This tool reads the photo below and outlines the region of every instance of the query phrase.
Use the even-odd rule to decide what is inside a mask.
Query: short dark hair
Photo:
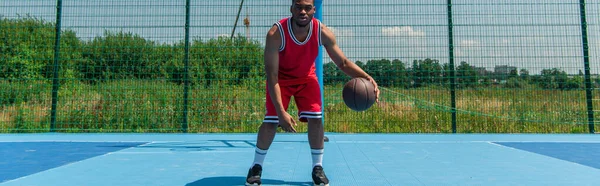
[[[297,0],[292,0],[292,5],[294,5]],[[313,5],[315,0],[311,0],[313,1]]]

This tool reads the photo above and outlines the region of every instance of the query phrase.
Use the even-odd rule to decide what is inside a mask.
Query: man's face
[[[312,19],[315,13],[314,0],[295,0],[293,5],[291,7],[292,19],[294,20],[295,24],[301,27],[304,27],[308,25]]]

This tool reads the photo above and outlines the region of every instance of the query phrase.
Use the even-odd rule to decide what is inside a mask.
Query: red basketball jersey
[[[305,82],[309,80],[317,79],[315,71],[315,63],[319,50],[319,46],[321,46],[321,38],[320,22],[314,17],[309,25],[309,33],[307,37],[304,41],[300,41],[293,35],[292,28],[291,17],[287,17],[275,23],[278,27],[282,38],[282,43],[279,49],[279,66],[278,77],[280,81],[279,84],[297,84]]]

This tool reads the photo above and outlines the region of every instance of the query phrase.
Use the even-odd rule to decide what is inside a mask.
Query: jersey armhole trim
[[[281,39],[281,46],[279,48],[279,52],[283,51],[285,48],[285,37],[283,28],[281,24],[281,23],[278,22],[274,24],[277,26],[280,33]]]
[[[318,45],[321,46],[322,46],[322,42],[321,39],[322,41],[321,37],[322,39],[321,34],[322,36],[321,32],[322,34],[321,29],[321,22],[318,20],[317,19],[318,25],[317,30],[318,34],[317,32],[318,36]]]

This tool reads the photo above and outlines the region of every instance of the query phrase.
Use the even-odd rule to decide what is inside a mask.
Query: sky
[[[453,39],[455,63],[463,61],[478,67],[484,67],[491,71],[496,65],[508,65],[529,70],[531,74],[537,74],[543,69],[556,67],[572,74],[578,73],[584,66],[579,8],[579,0],[496,0],[492,1],[472,0],[453,0]],[[323,21],[336,35],[338,43],[346,55],[353,61],[366,61],[376,59],[398,59],[410,65],[413,60],[421,60],[427,58],[435,59],[443,63],[449,63],[449,41],[447,9],[446,0],[323,0]],[[159,42],[170,43],[183,40],[185,20],[185,0],[63,0],[62,21],[63,29],[72,29],[83,39],[91,39],[102,35],[105,30],[133,32],[145,38]],[[191,0],[190,17],[190,37],[207,39],[231,35],[241,0]],[[290,0],[245,0],[235,33],[250,37],[262,43],[269,27],[278,20],[289,16]],[[55,21],[55,0],[2,0],[0,4],[0,14],[7,19],[27,14],[49,21]],[[596,74],[600,72],[600,0],[586,0],[591,72]],[[247,15],[250,21],[249,29],[243,25],[243,20]],[[324,62],[330,62],[328,56],[324,54]]]

